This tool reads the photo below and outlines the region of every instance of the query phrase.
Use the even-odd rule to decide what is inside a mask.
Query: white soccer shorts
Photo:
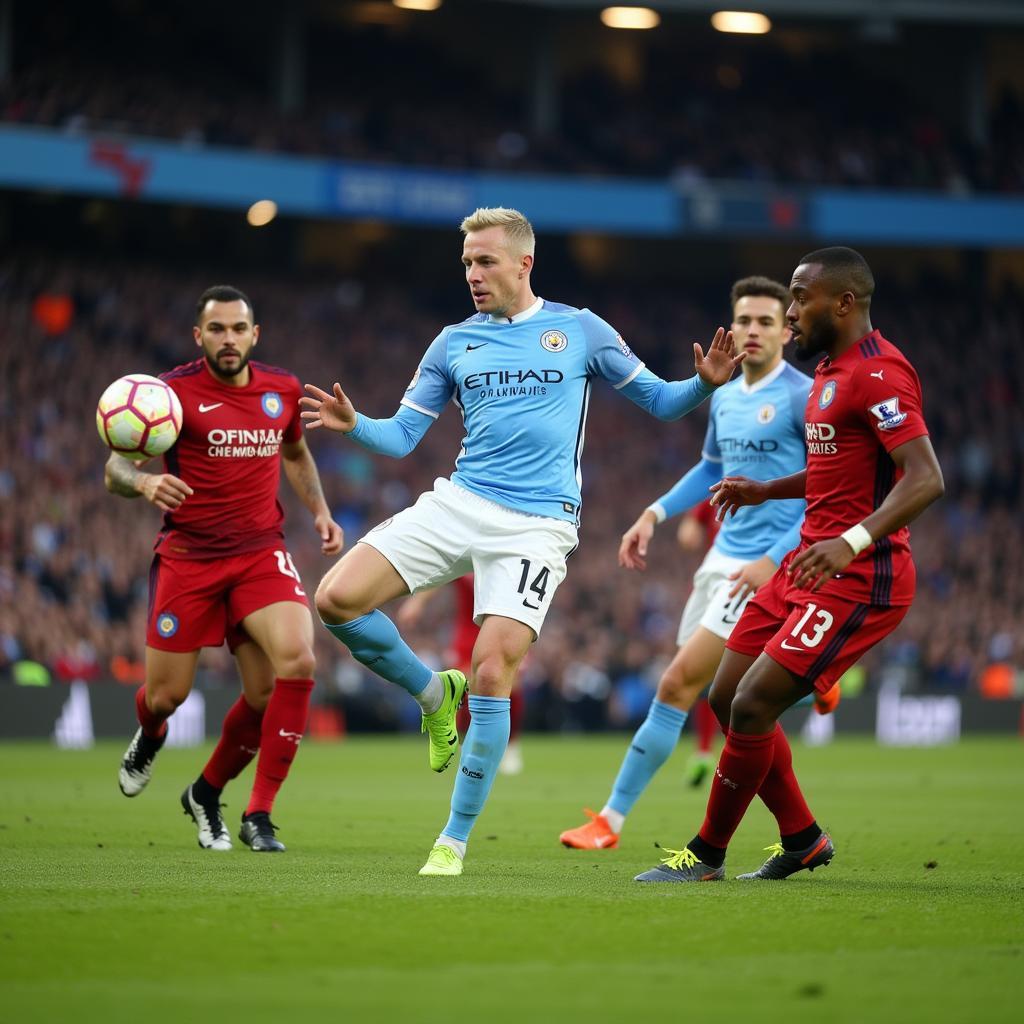
[[[578,544],[577,531],[573,523],[511,510],[455,485],[448,479],[438,478],[432,491],[423,493],[415,504],[375,527],[359,541],[376,549],[393,565],[412,593],[442,585],[471,572],[474,576],[474,620],[479,624],[486,615],[501,615],[526,624],[538,636],[555,592],[566,576],[566,560]]]
[[[728,596],[735,582],[728,577],[752,560],[726,556],[713,547],[708,552],[693,578],[693,590],[684,608],[677,635],[677,645],[682,646],[700,625],[723,640],[727,640],[753,592],[747,590],[745,595],[732,598]]]

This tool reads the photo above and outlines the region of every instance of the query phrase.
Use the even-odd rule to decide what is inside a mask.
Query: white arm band
[[[871,545],[874,541],[867,529],[862,524],[858,524],[841,533],[841,538],[849,545],[856,557]]]
[[[644,510],[652,512],[655,516],[657,524],[661,524],[666,520],[667,516],[665,509],[659,503],[655,503],[649,506]]]

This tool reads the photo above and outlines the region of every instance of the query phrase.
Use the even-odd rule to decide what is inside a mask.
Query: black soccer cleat
[[[785,851],[781,843],[765,848],[771,855],[758,870],[736,876],[742,880],[782,880],[797,872],[805,869],[812,871],[817,867],[829,865],[834,856],[835,850],[829,834],[823,833],[807,848],[800,851]]]
[[[118,779],[121,792],[128,797],[134,797],[144,789],[151,779],[153,762],[157,754],[164,744],[167,732],[157,738],[147,736],[140,726],[121,760]]]
[[[270,820],[269,814],[265,812],[254,812],[253,814],[243,815],[239,838],[255,852],[284,852],[287,848],[275,836],[276,828]]]

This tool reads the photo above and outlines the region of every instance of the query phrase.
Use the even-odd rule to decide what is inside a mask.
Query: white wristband
[[[667,516],[665,509],[659,503],[654,503],[646,508],[645,511],[651,511],[655,516],[657,524],[661,524],[666,520]]]
[[[857,524],[841,534],[841,538],[849,545],[856,557],[858,555],[870,546],[874,541],[867,529],[861,524]]]

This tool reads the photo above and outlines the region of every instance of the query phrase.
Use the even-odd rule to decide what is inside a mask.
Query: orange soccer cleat
[[[603,816],[585,808],[584,812],[591,820],[582,826],[562,832],[559,838],[561,843],[566,847],[578,849],[612,849],[618,846],[619,835],[612,830],[608,822]]]
[[[837,683],[824,693],[816,691],[814,695],[814,710],[821,715],[826,715],[834,712],[840,701],[841,697],[840,685]]]

